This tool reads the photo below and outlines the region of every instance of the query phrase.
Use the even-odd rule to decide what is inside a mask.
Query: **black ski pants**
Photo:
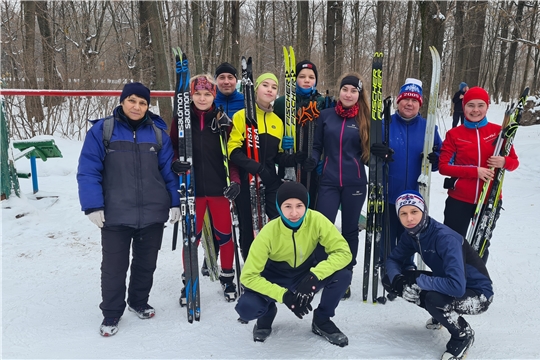
[[[239,228],[240,232],[239,243],[243,259],[246,260],[249,252],[250,247],[254,239],[253,233],[252,216],[251,203],[248,183],[243,181],[241,185],[241,191],[235,200],[238,213]],[[271,220],[279,216],[276,206],[276,201],[277,187],[275,187],[265,189],[265,209],[268,219]]]
[[[102,252],[101,275],[102,301],[100,307],[104,317],[121,317],[126,307],[125,297],[126,291],[126,276],[130,263],[130,249],[132,254],[127,302],[132,307],[148,304],[149,295],[153,282],[153,275],[156,268],[158,253],[161,246],[164,226],[161,222],[139,229],[123,226],[113,226],[101,228],[102,238]]]
[[[461,125],[464,124],[464,113],[462,112],[454,112],[453,115],[453,119],[452,128],[454,128],[458,126],[460,122]]]

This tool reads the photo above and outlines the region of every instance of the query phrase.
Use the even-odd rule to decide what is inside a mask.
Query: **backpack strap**
[[[157,152],[159,152],[161,150],[162,146],[162,130],[155,125],[155,123],[152,123],[152,126],[154,130],[158,146]]]
[[[104,119],[103,128],[103,135],[102,133],[103,139],[103,143],[107,154],[109,151],[110,139],[111,139],[114,127],[114,118],[113,116],[109,116]]]

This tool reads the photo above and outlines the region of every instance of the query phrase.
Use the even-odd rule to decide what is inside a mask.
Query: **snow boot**
[[[323,337],[332,344],[342,347],[348,346],[348,339],[346,335],[342,333],[332,321],[328,318],[324,319],[318,317],[314,314],[312,325],[312,332]]]
[[[181,295],[179,299],[179,303],[181,307],[183,307],[187,305],[186,290],[186,285],[185,287],[186,282],[185,279],[185,275],[186,274],[182,273],[182,281],[184,285],[181,290]]]
[[[341,299],[342,301],[347,300],[351,297],[351,291],[350,286],[349,286]]]
[[[140,319],[149,319],[155,316],[155,309],[151,306],[147,304],[146,304],[139,306],[135,306],[133,307],[129,305],[128,310],[135,313]]]
[[[237,297],[237,291],[236,286],[234,283],[234,269],[226,270],[228,269],[222,269],[219,277],[224,293],[224,297],[226,301],[231,302],[235,301]]]
[[[206,260],[205,258],[201,267],[201,274],[204,276],[208,277],[210,276],[210,272],[207,265]]]
[[[426,321],[426,328],[430,330],[438,330],[442,328],[442,326],[437,320],[432,317]]]
[[[277,312],[277,308],[274,302],[270,307],[265,315],[259,318],[254,326],[253,333],[253,338],[255,342],[264,342],[271,334],[272,330],[271,326],[276,316]]]
[[[105,317],[100,327],[100,332],[101,336],[105,337],[109,337],[115,335],[118,331],[118,326],[120,318],[120,317],[115,318],[111,317]]]
[[[467,322],[461,317],[458,320],[460,324],[461,329],[459,337],[451,337],[450,341],[446,344],[446,352],[442,354],[441,360],[459,360],[464,359],[466,355],[469,348],[473,345],[474,341],[474,332]]]

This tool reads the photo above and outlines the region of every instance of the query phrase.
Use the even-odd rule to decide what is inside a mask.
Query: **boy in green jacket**
[[[243,321],[257,320],[253,330],[254,340],[264,342],[271,333],[271,327],[277,312],[276,302],[284,303],[300,320],[312,310],[311,301],[318,290],[323,289],[319,306],[314,310],[312,330],[315,334],[322,336],[331,343],[343,347],[348,345],[348,339],[329,318],[335,316],[335,310],[351,281],[351,271],[345,268],[350,262],[352,257],[348,244],[332,223],[324,216],[316,211],[308,209],[309,197],[307,190],[301,183],[286,182],[277,190],[276,203],[280,217],[269,222],[256,237],[251,247],[241,275],[241,282],[246,289],[235,308]],[[326,260],[316,263],[314,252],[319,243],[324,247],[328,256]]]

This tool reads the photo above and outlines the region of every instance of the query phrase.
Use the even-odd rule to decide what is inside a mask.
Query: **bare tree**
[[[298,54],[299,56],[298,60],[306,59],[310,59],[309,46],[310,41],[309,22],[309,1],[305,0],[296,1],[297,5],[297,27],[296,45],[295,54]]]
[[[468,2],[468,7],[469,5],[467,20],[468,27],[465,33],[465,41],[468,51],[465,75],[467,82],[470,86],[474,86],[479,85],[480,68],[482,63],[483,43],[485,28],[487,6],[489,2],[485,1]]]
[[[507,102],[510,98],[510,93],[511,89],[512,81],[514,77],[514,68],[516,60],[517,47],[518,43],[517,42],[513,42],[510,47],[508,58],[508,62],[506,75],[503,89],[502,94],[502,100]],[[525,1],[518,1],[515,20],[514,24],[514,28],[512,34],[513,39],[517,39],[521,36],[520,27],[523,17],[523,12],[525,4]]]

